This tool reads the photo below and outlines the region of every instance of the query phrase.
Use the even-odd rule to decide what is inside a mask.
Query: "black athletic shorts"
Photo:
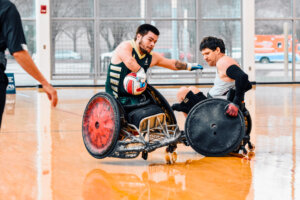
[[[195,94],[191,91],[189,91],[186,96],[184,100],[183,101],[187,106],[188,104],[189,110],[193,108],[196,104],[202,101],[207,99],[207,97],[201,92],[200,92],[196,94]]]

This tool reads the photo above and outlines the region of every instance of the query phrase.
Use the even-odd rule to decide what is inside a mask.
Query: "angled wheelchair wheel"
[[[199,153],[205,156],[223,156],[231,152],[239,146],[241,142],[245,135],[245,128],[244,115],[239,111],[238,117],[230,117],[225,114],[225,108],[229,101],[222,99],[213,98],[205,100],[195,105],[189,113],[186,120],[185,125],[185,132],[189,143],[194,150]]]
[[[118,105],[115,99],[109,94],[104,92],[100,92],[93,96],[88,103],[85,109],[83,117],[82,126],[82,134],[84,143],[86,148],[90,154],[96,158],[104,158],[110,155],[113,151],[115,147],[120,131],[120,113]]]

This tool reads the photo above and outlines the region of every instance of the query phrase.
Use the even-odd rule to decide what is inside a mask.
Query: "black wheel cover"
[[[222,99],[213,98],[202,101],[195,105],[189,113],[185,123],[185,130],[188,141],[192,148],[197,152],[205,156],[223,156],[233,151],[241,142],[245,134],[245,124],[243,114],[239,111],[238,117],[230,117],[225,114],[225,109],[226,105],[230,103],[229,101]]]

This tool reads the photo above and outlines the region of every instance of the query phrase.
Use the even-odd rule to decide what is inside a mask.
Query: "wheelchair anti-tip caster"
[[[148,152],[147,151],[143,151],[142,154],[142,158],[145,160],[147,160],[148,156]]]
[[[248,143],[249,151],[252,152],[255,150],[255,145],[254,145],[249,141]]]
[[[177,147],[177,145],[175,144],[170,144],[172,145],[168,145],[168,148],[167,146],[165,153],[166,151],[165,159],[167,164],[175,163],[177,159],[177,152],[175,151]]]
[[[171,153],[167,152],[166,151],[165,160],[168,165],[169,164],[175,163],[177,160],[177,152],[175,151]]]

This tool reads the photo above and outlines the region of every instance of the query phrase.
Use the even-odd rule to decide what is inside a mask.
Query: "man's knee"
[[[180,102],[184,99],[186,95],[190,90],[186,87],[182,87],[178,90],[177,95],[177,100]]]
[[[189,89],[189,91],[191,91],[195,94],[199,93],[200,91],[197,87],[193,86],[191,86],[187,89]]]
[[[186,88],[188,87],[181,87],[178,92],[177,94],[177,98],[179,102],[183,101],[183,100],[190,91],[191,91],[195,94],[198,94],[200,91],[197,87],[193,86],[189,86],[191,87]]]
[[[188,113],[193,107],[195,105],[202,100],[203,100],[199,94],[200,94],[205,98],[206,98],[201,91],[196,94],[194,94],[193,91],[189,90],[185,90],[183,91],[188,91],[186,95],[184,95],[184,96],[180,102],[172,105],[172,109],[177,111],[181,111],[185,113]]]

